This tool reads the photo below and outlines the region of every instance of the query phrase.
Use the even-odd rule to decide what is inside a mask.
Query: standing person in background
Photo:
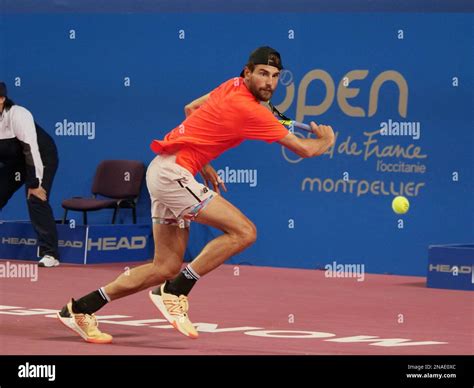
[[[0,210],[2,210],[16,191],[25,183],[28,209],[32,225],[37,233],[40,259],[39,266],[44,267],[54,267],[59,265],[58,239],[55,219],[48,199],[58,165],[58,154],[54,140],[38,125],[34,121],[32,114],[25,108],[15,104],[7,95],[7,88],[5,82],[0,82]]]

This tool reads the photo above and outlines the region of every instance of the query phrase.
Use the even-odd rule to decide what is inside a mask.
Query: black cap
[[[270,47],[264,46],[265,47],[260,47],[255,50],[250,54],[249,58],[248,63],[252,63],[256,65],[260,64],[273,66],[281,70],[283,67],[281,61],[281,56],[277,51]]]
[[[4,82],[0,82],[0,97],[6,97],[7,95],[7,87],[5,83]]]
[[[254,50],[250,55],[248,60],[248,64],[260,65],[258,64],[274,66],[280,70],[283,69],[281,58],[280,54],[274,49],[268,46],[263,46]],[[241,76],[245,73],[242,71]]]

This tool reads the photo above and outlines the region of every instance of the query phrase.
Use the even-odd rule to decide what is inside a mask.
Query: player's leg
[[[223,234],[208,243],[197,257],[191,263],[193,269],[201,276],[206,274],[223,263],[232,256],[242,251],[254,243],[257,237],[257,231],[255,225],[236,207],[221,196],[216,196],[210,203],[198,216],[194,221],[221,230]]]
[[[123,297],[162,283],[166,280],[174,278],[180,271],[185,251],[189,236],[189,228],[181,228],[176,225],[169,225],[154,223],[153,228],[155,251],[153,263],[142,265],[131,269],[121,274],[116,280],[104,287],[105,294],[112,300],[118,299]]]
[[[191,338],[198,338],[198,333],[187,315],[189,306],[188,305],[187,297],[183,295],[176,295],[165,292],[163,288],[166,280],[176,278],[181,268],[182,263],[189,235],[189,221],[183,227],[155,224],[155,229],[159,236],[155,243],[156,250],[154,264],[163,275],[159,278],[152,279],[153,285],[160,284],[155,290],[149,292],[150,299],[167,320],[181,333]],[[175,237],[164,240],[161,232],[171,230],[174,228]],[[155,222],[159,221],[155,218]]]
[[[147,185],[151,196],[152,204],[153,231],[155,251],[153,263],[141,265],[123,273],[111,283],[82,297],[76,301],[72,300],[60,311],[59,316],[62,321],[89,342],[111,342],[111,336],[100,332],[97,328],[97,322],[95,318],[90,322],[82,317],[94,317],[94,313],[110,301],[124,297],[161,283],[176,276],[180,269],[189,235],[189,229],[180,227],[172,212],[160,201],[160,190],[165,189],[171,183],[173,188],[177,183],[165,179],[165,183],[158,186],[156,184],[163,172],[159,158],[149,166],[147,173]],[[85,327],[80,326],[84,322],[86,323]]]
[[[229,202],[220,196],[214,196],[207,206],[201,210],[195,221],[222,230],[223,234],[209,242],[195,259],[175,278],[156,289],[152,293],[171,300],[179,297],[185,305],[181,320],[182,324],[178,322],[174,325],[180,332],[193,338],[197,338],[197,332],[194,332],[187,315],[188,305],[187,296],[199,278],[212,270],[234,255],[240,252],[253,243],[256,238],[256,229],[253,223],[234,206]],[[163,309],[157,306],[166,318],[172,322]]]
[[[59,319],[88,342],[97,343],[109,343],[113,340],[111,335],[101,332],[98,328],[98,323],[94,313],[111,301],[118,299],[154,286],[174,277],[179,273],[189,235],[189,228],[183,229],[173,225],[167,225],[153,224],[153,231],[155,246],[155,253],[153,263],[141,265],[123,273],[111,283],[76,300],[72,299],[58,314]]]
[[[217,267],[230,257],[243,250],[256,240],[256,229],[252,222],[228,201],[219,196],[214,195],[200,211],[195,221],[220,229],[224,233],[207,244],[201,252],[178,276],[162,285],[149,294],[156,306],[178,331],[191,338],[198,338],[198,333],[192,324],[187,314],[189,308],[187,295],[200,277]]]
[[[194,221],[203,224],[219,229],[223,234],[209,242],[198,255],[176,278],[171,281],[167,281],[164,287],[164,291],[177,295],[188,295],[191,289],[199,278],[211,271],[223,263],[232,256],[242,251],[253,243],[256,239],[256,227],[242,212],[228,201],[220,196],[214,196],[207,206],[201,211]]]

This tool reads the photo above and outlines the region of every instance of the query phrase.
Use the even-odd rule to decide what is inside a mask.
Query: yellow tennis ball
[[[407,198],[403,196],[398,196],[393,199],[392,204],[392,208],[395,213],[400,214],[405,214],[409,209],[409,202]]]

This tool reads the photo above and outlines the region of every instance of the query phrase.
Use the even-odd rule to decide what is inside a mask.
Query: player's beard
[[[249,89],[256,99],[260,101],[265,101],[265,102],[270,100],[272,96],[274,91],[270,88],[258,88],[251,82],[249,82]]]

